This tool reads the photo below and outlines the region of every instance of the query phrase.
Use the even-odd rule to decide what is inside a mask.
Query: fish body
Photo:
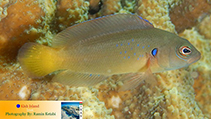
[[[122,74],[126,76],[121,79],[129,81],[134,80],[132,84],[126,82],[123,90],[131,89],[137,86],[143,80],[151,80],[149,79],[145,79],[154,73],[186,67],[200,59],[200,53],[190,42],[172,33],[159,29],[153,27],[153,25],[140,17],[136,15],[128,14],[117,14],[85,22],[68,28],[55,36],[52,43],[52,47],[45,46],[34,43],[26,43],[19,51],[18,59],[22,67],[27,74],[32,77],[41,77],[58,70],[62,70],[62,72],[55,76],[52,80],[59,82],[75,86],[78,85],[92,85],[97,83],[114,74]]]

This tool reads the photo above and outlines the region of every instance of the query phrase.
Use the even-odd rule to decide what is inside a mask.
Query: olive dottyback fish
[[[116,74],[124,74],[120,80],[124,81],[124,85],[119,90],[128,90],[137,87],[143,80],[150,81],[153,76],[152,73],[154,73],[186,67],[200,59],[200,53],[189,41],[169,32],[160,29],[154,28],[152,24],[137,15],[131,14],[118,14],[99,18],[81,23],[70,27],[59,33],[53,38],[52,47],[42,45],[35,43],[27,43],[23,45],[18,54],[18,60],[25,73],[34,78],[39,78],[55,71],[62,71],[53,77],[52,81],[54,81],[73,86],[90,86],[96,84],[110,76]]]

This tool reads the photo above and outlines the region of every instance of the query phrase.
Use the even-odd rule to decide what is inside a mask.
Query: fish
[[[41,78],[56,71],[59,71],[51,80],[63,84],[73,86],[93,86],[113,75],[119,75],[123,76],[119,80],[124,82],[123,86],[118,90],[122,91],[131,90],[135,88],[144,81],[150,83],[154,82],[153,73],[168,71],[186,67],[200,59],[201,55],[199,51],[187,40],[173,33],[160,29],[154,27],[150,22],[135,14],[115,14],[90,20],[71,26],[57,34],[52,40],[52,46],[46,46],[36,43],[30,42],[26,43],[19,49],[17,59],[25,74],[32,78]]]

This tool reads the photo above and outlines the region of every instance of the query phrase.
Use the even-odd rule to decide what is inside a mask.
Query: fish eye
[[[179,48],[179,53],[184,56],[190,55],[191,53],[191,49],[187,46],[183,46]]]
[[[158,50],[159,49],[155,48],[151,51],[152,56],[155,56],[157,54]]]

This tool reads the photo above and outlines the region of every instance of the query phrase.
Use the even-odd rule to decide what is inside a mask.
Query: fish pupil
[[[157,54],[158,50],[157,48],[154,48],[151,52],[152,55],[155,56]]]
[[[186,53],[184,54],[189,53],[191,52],[189,49],[185,48],[184,50],[183,48],[183,53]]]
[[[187,46],[182,46],[179,50],[180,54],[184,56],[186,56],[190,54],[191,54],[191,49]]]

